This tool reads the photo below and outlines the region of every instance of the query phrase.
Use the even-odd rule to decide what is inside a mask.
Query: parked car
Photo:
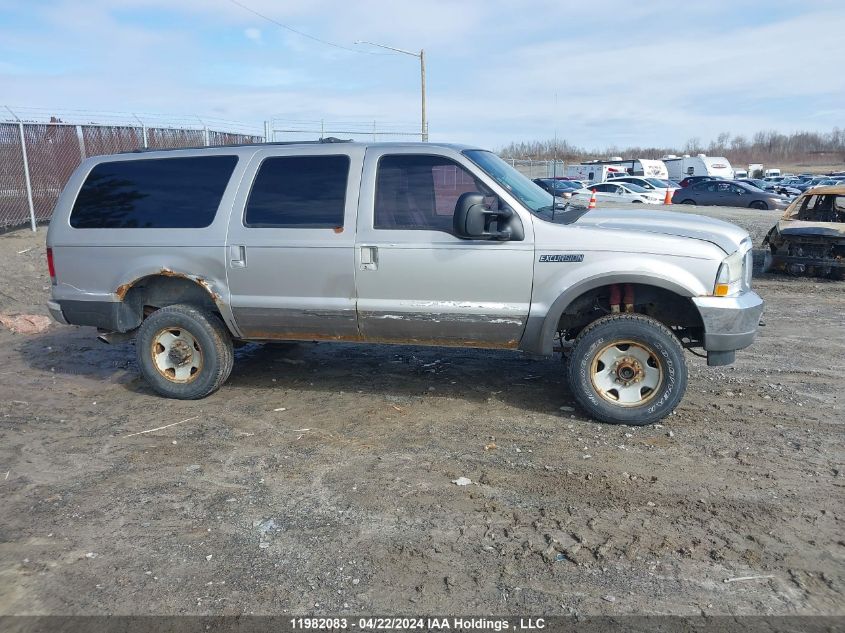
[[[762,244],[768,248],[764,261],[763,271],[782,270],[794,275],[805,275],[830,276],[836,279],[845,280],[845,185],[813,188],[801,195],[785,211],[781,220],[769,231]]]
[[[799,192],[799,194],[802,193],[811,187],[809,179],[794,178],[792,179],[786,179],[780,183],[781,186],[786,187]]]
[[[665,197],[654,190],[650,191],[631,183],[619,183],[615,180],[611,182],[601,183],[577,190],[572,195],[573,197],[588,198],[595,194],[597,201],[621,203],[633,203],[662,204]]]
[[[612,182],[617,183],[621,182],[634,184],[648,191],[657,192],[665,197],[665,193],[667,190],[672,191],[681,187],[674,187],[667,185],[666,181],[660,179],[648,177],[628,176],[621,176],[613,179]]]
[[[755,187],[763,191],[774,191],[774,184],[768,182],[762,179],[754,178],[739,178],[734,180],[737,182],[747,184]]]
[[[249,145],[138,152],[90,157],[73,172],[58,200],[47,234],[47,261],[52,291],[47,308],[59,322],[98,327],[103,342],[134,339],[139,370],[157,393],[179,399],[201,399],[221,387],[234,368],[233,341],[313,340],[449,346],[519,350],[531,355],[550,356],[561,343],[566,351],[568,391],[592,418],[614,423],[647,424],[664,418],[680,403],[688,381],[683,348],[705,348],[709,365],[728,365],[755,337],[764,302],[751,289],[751,238],[745,230],[729,223],[693,215],[660,211],[557,209],[552,196],[493,153],[473,147],[431,143],[374,143],[330,142]]]
[[[568,180],[561,180],[550,178],[537,178],[532,181],[555,196],[563,196],[566,194],[571,194],[575,191],[583,187],[582,183]]]
[[[763,210],[768,209],[784,209],[791,202],[782,196],[761,190],[754,186],[734,181],[714,180],[699,182],[675,192],[673,199],[673,203],[744,207],[749,207]]]
[[[724,178],[717,176],[689,176],[679,181],[680,188],[685,188],[689,186],[698,182],[713,180],[725,180]]]
[[[793,197],[799,195],[802,191],[802,190],[782,184],[784,181],[777,183],[768,182],[761,179],[752,179],[737,179],[736,182],[744,183],[757,188],[763,191],[769,192],[789,197]]]

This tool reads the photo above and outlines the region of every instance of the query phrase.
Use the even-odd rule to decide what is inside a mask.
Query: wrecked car
[[[764,302],[751,288],[751,240],[747,232],[732,224],[694,215],[659,211],[560,209],[554,197],[488,150],[459,145],[427,143],[355,143],[326,141],[147,151],[89,158],[73,173],[57,204],[47,237],[48,266],[53,288],[48,310],[59,322],[97,327],[104,342],[134,337],[138,368],[155,391],[172,398],[197,400],[219,389],[234,368],[233,343],[289,340],[445,346],[515,350],[537,358],[563,351],[568,363],[569,392],[591,417],[613,423],[650,424],[670,414],[682,399],[688,380],[684,349],[703,348],[709,365],[729,365],[755,338]]]
[[[793,275],[826,276],[845,281],[845,185],[814,187],[805,192],[786,209],[782,218],[769,232],[762,243],[767,248],[763,271],[783,271]]]

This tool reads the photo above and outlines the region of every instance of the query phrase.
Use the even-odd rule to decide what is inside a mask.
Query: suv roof
[[[277,146],[304,146],[340,144],[353,146],[376,147],[432,147],[447,148],[459,151],[469,149],[483,149],[476,146],[450,143],[410,142],[362,142],[349,139],[339,139],[332,136],[310,141],[281,141],[250,143],[227,144],[221,145],[166,148],[144,148],[119,153],[123,154],[131,154],[155,152],[171,152],[187,150],[211,150],[231,148]],[[111,154],[111,156],[120,154]]]

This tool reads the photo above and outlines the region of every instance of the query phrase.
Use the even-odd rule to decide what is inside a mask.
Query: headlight
[[[724,260],[718,270],[713,292],[714,296],[735,296],[750,289],[751,278],[753,261],[750,240],[744,240],[738,250]]]

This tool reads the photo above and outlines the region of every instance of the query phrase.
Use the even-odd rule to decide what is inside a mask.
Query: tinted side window
[[[343,227],[344,221],[345,198],[350,164],[349,156],[291,156],[267,158],[261,163],[247,202],[244,225],[250,227],[329,228]]]
[[[101,163],[92,169],[81,189],[70,214],[70,225],[75,228],[201,228],[209,226],[213,221],[225,190],[238,159],[234,156],[201,156],[193,157],[118,161]]]
[[[457,200],[463,193],[470,192],[486,193],[487,189],[462,167],[447,158],[424,155],[387,155],[380,158],[376,183],[374,229],[410,229],[452,231],[452,219]]]

